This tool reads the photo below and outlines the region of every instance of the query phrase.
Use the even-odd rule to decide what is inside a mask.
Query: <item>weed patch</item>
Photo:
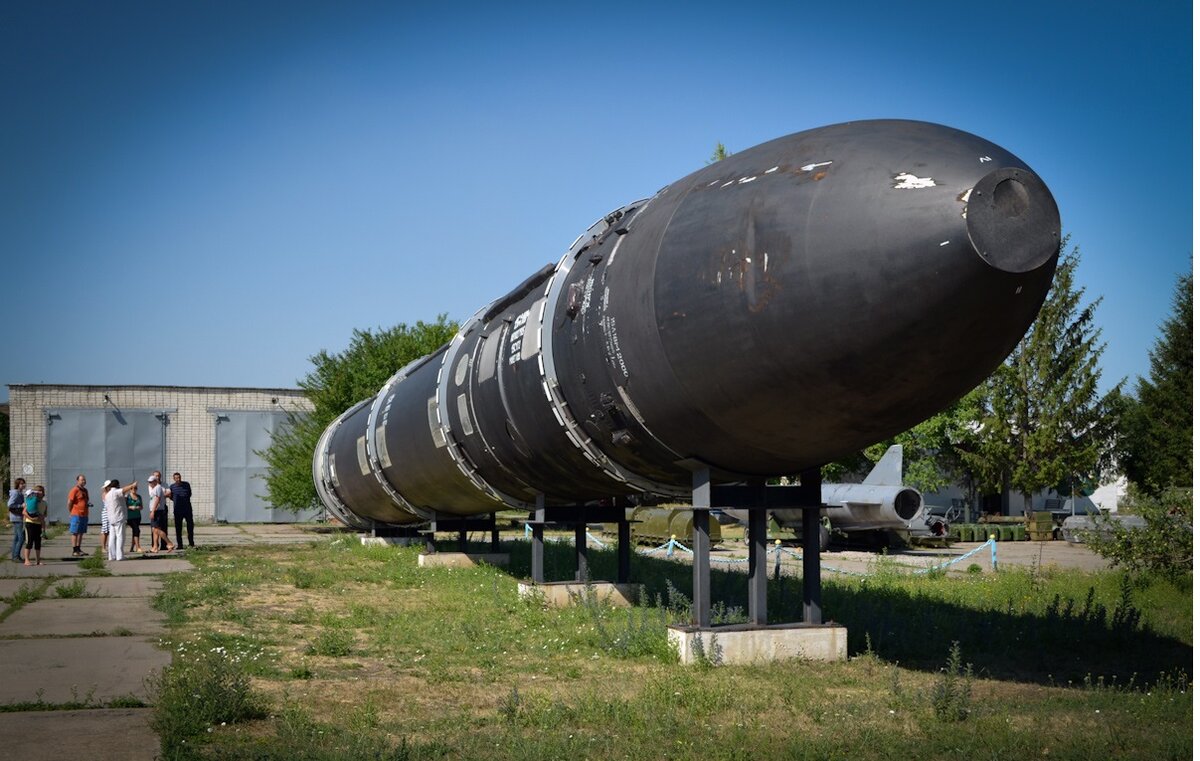
[[[35,711],[61,711],[110,708],[137,708],[146,707],[145,702],[131,694],[116,697],[108,701],[100,701],[95,699],[94,688],[81,697],[76,687],[71,688],[71,699],[58,703],[47,702],[43,698],[43,692],[40,688],[37,693],[37,699],[33,701],[26,701],[4,704],[0,704],[0,713]]]
[[[960,644],[955,642],[951,647],[946,663],[933,687],[930,701],[937,719],[949,722],[962,722],[971,716],[971,684],[974,677],[972,664],[963,664]]]
[[[7,598],[8,605],[0,614],[0,622],[26,605],[41,599],[44,595],[46,590],[53,581],[52,578],[24,584]]]
[[[183,752],[212,727],[265,718],[267,714],[262,698],[252,691],[249,678],[241,664],[233,662],[220,651],[202,650],[177,653],[172,663],[147,681],[156,709],[151,726],[161,739],[163,759],[187,758],[191,754]]]
[[[319,633],[315,640],[310,643],[307,652],[316,655],[332,657],[343,657],[351,654],[353,650],[354,639],[353,632],[341,629],[328,629]]]
[[[98,552],[93,554],[85,556],[78,561],[78,566],[81,570],[94,572],[106,570],[106,563],[105,556]]]
[[[86,582],[82,579],[74,579],[72,581],[60,584],[54,588],[54,594],[61,599],[71,599],[96,597],[96,594],[88,591]]]

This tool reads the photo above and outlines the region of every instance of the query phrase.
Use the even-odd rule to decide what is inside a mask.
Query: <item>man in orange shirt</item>
[[[82,474],[78,474],[76,484],[70,491],[68,495],[68,505],[70,517],[70,525],[69,529],[72,540],[72,556],[78,557],[84,554],[81,548],[81,541],[87,530],[88,520],[89,496],[86,487],[86,477]]]

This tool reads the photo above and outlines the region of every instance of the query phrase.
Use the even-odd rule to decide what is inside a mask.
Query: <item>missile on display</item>
[[[881,441],[944,409],[998,366],[1033,322],[1052,281],[1061,235],[1057,205],[1043,181],[1017,157],[993,143],[957,129],[917,121],[879,120],[839,124],[782,137],[732,155],[665,187],[652,197],[618,208],[594,224],[560,258],[469,318],[449,344],[399,370],[374,397],[361,402],[329,425],[314,454],[314,481],[328,507],[358,523],[409,524],[543,504],[574,505],[636,493],[687,500],[694,472],[706,468],[713,481],[729,483],[800,472]]]

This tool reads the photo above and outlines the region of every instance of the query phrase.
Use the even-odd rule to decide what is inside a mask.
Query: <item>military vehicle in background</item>
[[[837,535],[856,541],[874,544],[889,543],[895,539],[906,539],[910,536],[941,537],[946,534],[946,525],[943,519],[928,515],[920,491],[902,483],[903,450],[901,445],[892,445],[861,483],[828,483],[821,486],[822,504],[821,550],[825,549]],[[770,514],[780,528],[799,531],[803,512],[798,509],[773,509]],[[748,520],[746,510],[722,510],[725,514],[743,525]]]

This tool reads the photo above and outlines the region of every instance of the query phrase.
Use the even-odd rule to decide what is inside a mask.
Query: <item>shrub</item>
[[[1176,585],[1186,585],[1192,570],[1192,489],[1174,489],[1157,496],[1150,496],[1131,491],[1121,505],[1122,511],[1140,515],[1145,521],[1145,528],[1124,526],[1106,515],[1099,521],[1099,530],[1085,532],[1083,536],[1086,545],[1110,561],[1115,566],[1137,573],[1163,578]]]

